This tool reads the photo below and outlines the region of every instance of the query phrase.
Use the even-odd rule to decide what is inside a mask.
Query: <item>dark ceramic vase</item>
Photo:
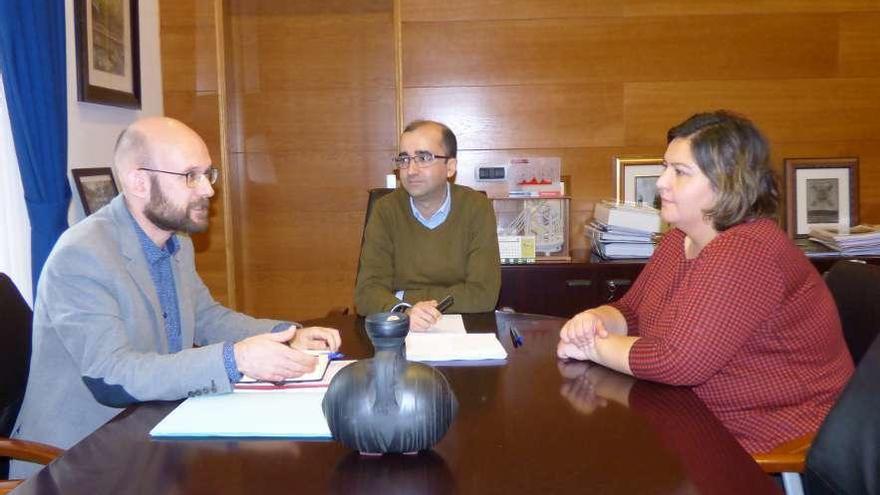
[[[346,366],[332,379],[322,404],[323,410],[334,439],[348,447],[364,453],[406,453],[429,449],[441,439],[451,425],[458,408],[458,402],[445,376],[433,367],[406,361],[404,341],[409,329],[408,316],[398,313],[378,313],[366,318],[366,329],[375,350],[374,357]]]

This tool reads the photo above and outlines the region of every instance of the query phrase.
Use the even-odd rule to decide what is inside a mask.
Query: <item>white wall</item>
[[[68,169],[94,167],[109,167],[112,163],[113,147],[118,134],[129,124],[142,116],[163,115],[163,105],[159,29],[159,9],[158,0],[140,0],[139,9],[141,90],[142,104],[141,111],[77,101],[76,45],[74,35],[73,0],[65,0],[67,64],[68,130]],[[83,209],[77,192],[71,180],[72,199],[69,217],[71,225],[84,217]]]

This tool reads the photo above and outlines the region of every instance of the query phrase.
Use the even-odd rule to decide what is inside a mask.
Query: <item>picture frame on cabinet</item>
[[[625,202],[643,204],[659,208],[659,198],[656,187],[656,182],[664,170],[662,157],[650,156],[619,156],[614,158],[615,193],[615,197],[618,202]]]
[[[831,227],[842,226],[849,227],[858,224],[859,218],[858,185],[858,165],[859,161],[857,157],[843,157],[839,158],[784,158],[786,217],[786,226],[789,236],[793,238],[806,237],[811,227]]]

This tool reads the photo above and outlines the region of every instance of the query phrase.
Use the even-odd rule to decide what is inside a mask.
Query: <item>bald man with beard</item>
[[[314,370],[317,359],[303,349],[338,349],[341,340],[337,330],[317,327],[301,328],[288,322],[253,318],[230,310],[215,301],[195,270],[192,242],[186,234],[205,231],[209,223],[209,204],[218,175],[203,140],[190,127],[170,118],[154,117],[139,120],[120,133],[114,153],[114,170],[123,191],[112,202],[65,232],[58,240],[43,269],[38,286],[33,325],[33,351],[27,390],[12,436],[68,449],[128,406],[141,401],[164,400],[231,392],[242,375],[275,382]],[[25,477],[40,467],[32,463],[12,462],[11,477]]]

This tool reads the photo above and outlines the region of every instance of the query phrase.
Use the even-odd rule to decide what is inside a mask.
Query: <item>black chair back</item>
[[[362,244],[363,242],[363,235],[365,231],[366,226],[375,203],[379,199],[384,196],[394,191],[394,188],[375,188],[368,191],[368,201],[366,210],[365,214],[364,227],[364,232],[362,232]]]
[[[880,338],[875,338],[872,344],[863,355],[853,376],[820,428],[807,456],[803,482],[806,493],[810,495],[836,494],[845,495],[880,494]]]
[[[375,203],[380,198],[394,191],[394,188],[376,188],[368,190],[368,200],[365,214],[364,225],[362,230],[361,249],[363,248],[363,244],[365,237],[365,230]],[[359,274],[360,268],[360,251],[359,253],[358,267],[356,274]]]
[[[854,361],[857,365],[866,351],[880,331],[880,266],[850,261],[840,261],[835,263],[825,276],[826,283],[831,291],[839,313],[846,343]]]
[[[29,369],[31,350],[32,320],[32,311],[10,278],[5,273],[0,273],[0,437],[9,437],[23,400]],[[0,478],[5,479],[8,472],[8,460],[2,459],[0,463]]]

